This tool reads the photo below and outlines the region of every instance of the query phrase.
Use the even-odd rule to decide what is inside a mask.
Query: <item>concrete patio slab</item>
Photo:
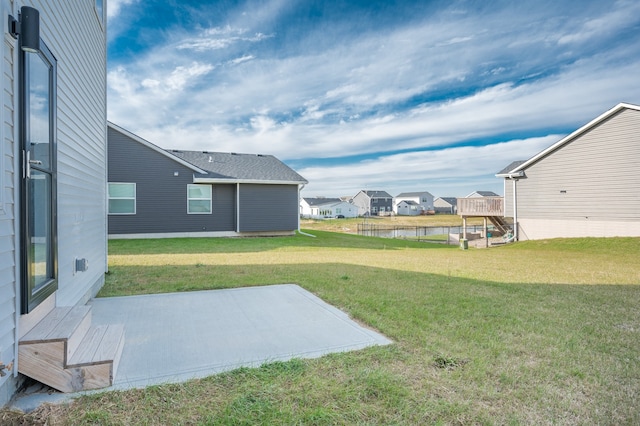
[[[113,386],[107,390],[138,388],[156,384],[173,383],[199,378],[245,366],[254,367],[270,362],[288,360],[294,358],[314,358],[330,353],[356,350],[375,345],[386,345],[392,343],[389,339],[354,322],[343,312],[293,283],[258,287],[92,299],[93,324],[125,323],[125,345]],[[35,403],[59,401],[64,395],[40,395],[13,405],[26,411]]]
[[[258,366],[264,363],[295,358],[311,358],[334,352],[354,350],[373,345],[382,345],[392,343],[387,338],[355,323],[344,313],[295,284],[259,287],[94,299],[91,303],[94,324],[124,323],[126,328],[125,345],[113,388],[121,389],[188,380],[234,369],[243,366]]]

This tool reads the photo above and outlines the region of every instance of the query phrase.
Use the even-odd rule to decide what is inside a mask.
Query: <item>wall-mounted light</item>
[[[15,38],[19,38],[19,44],[21,49],[26,52],[36,53],[40,52],[39,12],[37,9],[26,6],[20,8],[19,20],[16,20],[13,16],[9,15],[9,33]]]

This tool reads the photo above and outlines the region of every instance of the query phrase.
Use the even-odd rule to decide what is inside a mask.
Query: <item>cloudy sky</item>
[[[164,148],[273,154],[309,180],[303,196],[354,196],[360,189],[385,190],[393,195],[411,191],[428,191],[437,196],[463,196],[477,189],[503,193],[502,182],[493,175],[514,160],[527,159],[620,102],[640,104],[640,7],[638,0],[526,1],[328,0],[200,0],[108,0],[108,119]]]

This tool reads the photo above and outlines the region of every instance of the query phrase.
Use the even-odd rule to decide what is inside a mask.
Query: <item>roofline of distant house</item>
[[[200,173],[208,173],[204,170],[176,156],[156,145],[125,129],[109,121],[107,121],[108,126],[143,145],[163,155],[168,158],[189,168],[195,172]]]
[[[624,109],[630,109],[640,111],[640,106],[627,103],[620,103],[589,122],[544,150],[534,156],[507,173],[496,174],[497,177],[508,177],[508,178],[520,176],[519,173],[534,163],[560,148],[577,137],[588,131],[613,115]]]

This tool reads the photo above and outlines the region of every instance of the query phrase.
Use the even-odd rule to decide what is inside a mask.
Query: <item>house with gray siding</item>
[[[457,214],[457,197],[439,197],[434,200],[434,209],[436,213],[443,214]]]
[[[426,191],[421,192],[405,192],[396,196],[394,200],[394,213],[401,215],[408,214],[412,215],[421,214],[426,214],[428,211],[433,213],[434,207],[434,199],[433,195]],[[409,208],[407,211],[407,205],[404,205],[402,210],[399,205],[402,201],[409,201],[414,203],[418,206],[415,214],[415,209]]]
[[[504,180],[505,202],[505,217],[511,217],[517,225],[517,235],[520,240],[533,239],[587,237],[640,236],[640,177],[637,172],[640,155],[640,106],[620,103],[528,160],[514,162],[496,175]]]
[[[391,214],[393,211],[393,197],[385,191],[375,190],[377,191],[361,190],[351,200],[352,204],[358,207],[358,216],[382,216]]]
[[[66,362],[74,351],[64,354],[56,349],[61,345],[42,332],[41,324],[53,326],[59,317],[82,322],[83,333],[95,332],[85,304],[102,286],[107,268],[106,191],[106,1],[0,0],[4,32],[2,48],[2,102],[0,134],[0,368],[0,404],[4,406],[27,376],[61,390],[81,390],[90,388],[84,378],[95,374],[95,369],[82,363],[75,369],[76,382],[69,381],[73,373]],[[107,374],[116,375],[113,362],[122,348],[124,332],[120,326],[106,332],[118,339]],[[79,348],[87,349],[85,337],[78,329],[73,336]],[[66,342],[70,337],[68,328],[59,326],[59,341]],[[111,378],[104,377],[107,387]]]
[[[281,235],[289,235],[299,228],[299,191],[308,181],[272,155],[228,153],[201,151],[166,150],[113,123],[108,123],[108,226],[109,238],[138,238]]]
[[[404,216],[414,216],[421,215],[423,211],[420,205],[414,201],[408,200],[403,200],[395,205],[397,210],[396,214]]]

